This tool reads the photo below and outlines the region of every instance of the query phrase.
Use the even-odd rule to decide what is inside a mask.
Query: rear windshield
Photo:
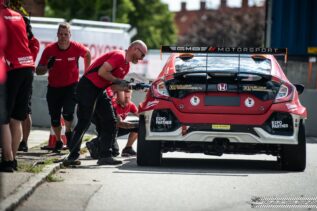
[[[176,72],[184,72],[188,71],[191,72],[199,71],[199,72],[203,71],[210,72],[228,72],[232,73],[239,72],[243,72],[250,73],[248,72],[270,75],[271,71],[271,60],[264,57],[258,56],[249,55],[227,54],[194,54],[194,57],[188,58],[183,59],[179,57],[176,58],[175,64]]]

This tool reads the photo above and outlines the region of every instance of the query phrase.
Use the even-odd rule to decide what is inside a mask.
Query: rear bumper
[[[234,131],[192,131],[184,135],[182,133],[182,128],[180,127],[173,131],[169,132],[155,132],[151,131],[151,120],[153,112],[152,110],[142,113],[145,117],[146,135],[146,140],[176,141],[201,142],[212,142],[218,138],[224,138],[228,139],[230,143],[241,143],[264,144],[292,144],[294,145],[298,143],[297,139],[299,128],[299,122],[304,120],[300,115],[291,114],[293,121],[293,133],[290,135],[273,135],[269,133],[259,126],[252,127],[253,133]],[[191,114],[191,118],[195,119],[194,115]]]

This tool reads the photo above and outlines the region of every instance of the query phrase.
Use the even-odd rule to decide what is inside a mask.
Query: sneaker
[[[14,161],[5,161],[3,159],[0,165],[0,172],[14,172]]]
[[[107,157],[105,158],[99,158],[97,162],[98,165],[115,165],[122,164],[122,161],[114,159],[113,157]]]
[[[125,147],[122,151],[121,156],[124,157],[136,156],[137,154],[133,149],[132,147]]]
[[[61,140],[57,140],[59,141],[56,141],[55,147],[53,151],[56,152],[60,152],[61,149],[62,151],[63,147],[63,142]]]
[[[86,142],[86,146],[89,152],[92,159],[97,159],[99,158],[99,154],[98,149],[93,142],[89,141],[91,142]]]
[[[22,140],[20,143],[18,150],[19,151],[29,152],[28,151],[28,147],[26,142]]]
[[[15,158],[13,161],[13,168],[16,172],[18,170],[18,166],[17,161]]]
[[[63,161],[63,164],[66,168],[68,166],[72,166],[81,165],[81,161],[77,160],[79,159],[74,160],[70,159],[67,159]]]

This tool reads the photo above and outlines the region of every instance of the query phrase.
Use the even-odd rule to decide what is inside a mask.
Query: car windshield
[[[194,56],[190,58],[185,58],[177,57],[175,63],[176,72],[200,72],[204,71],[211,72],[221,72],[236,73],[240,72],[253,73],[258,73],[268,75],[271,73],[271,60],[264,57],[254,55],[222,54],[194,54]]]

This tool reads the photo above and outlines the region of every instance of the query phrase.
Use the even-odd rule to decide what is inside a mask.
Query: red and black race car
[[[300,104],[298,95],[302,93],[305,88],[301,85],[294,85],[288,80],[274,55],[280,55],[287,56],[287,49],[263,48],[186,47],[175,46],[162,46],[162,52],[167,52],[171,54],[158,77],[152,84],[144,101],[139,105],[140,119],[140,125],[137,149],[137,163],[142,166],[161,165],[162,153],[172,151],[180,151],[194,153],[201,153],[220,156],[224,153],[249,154],[265,154],[277,156],[282,168],[286,170],[303,171],[306,166],[305,120],[307,116],[306,108]]]

